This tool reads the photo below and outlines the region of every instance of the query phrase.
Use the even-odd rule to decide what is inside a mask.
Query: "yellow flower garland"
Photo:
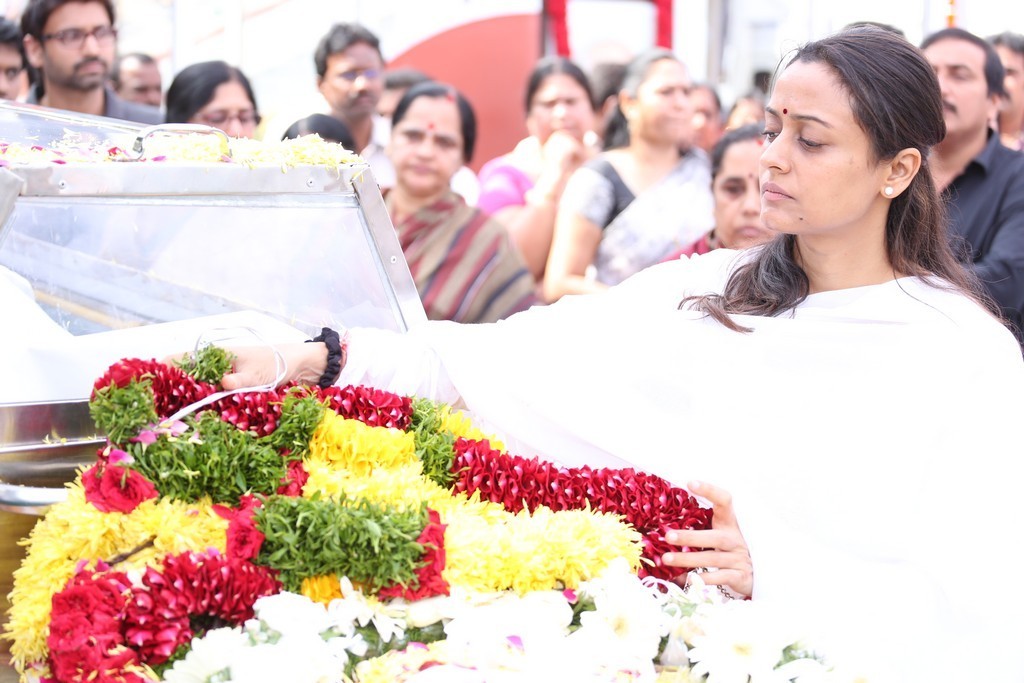
[[[414,434],[390,428],[369,426],[355,419],[346,419],[331,411],[326,411],[309,442],[310,464],[330,464],[333,468],[346,470],[358,477],[371,477],[376,469],[392,469],[405,464],[418,463],[415,451]]]

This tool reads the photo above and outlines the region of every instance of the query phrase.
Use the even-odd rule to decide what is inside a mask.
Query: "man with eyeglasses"
[[[40,73],[26,101],[49,107],[149,124],[161,123],[164,117],[158,108],[122,101],[108,85],[108,76],[116,51],[115,9],[111,0],[30,0],[23,13],[21,21],[25,51],[30,64]]]
[[[334,25],[318,44],[314,54],[314,60],[318,76],[318,88],[330,107],[330,114],[348,126],[356,144],[355,150],[365,159],[373,171],[375,179],[382,189],[390,188],[395,183],[395,171],[385,152],[390,136],[390,123],[375,112],[383,90],[384,62],[378,37],[361,25],[354,23],[340,23]]]
[[[15,100],[19,96],[22,86],[22,78],[25,62],[21,31],[15,23],[0,16],[0,99]]]

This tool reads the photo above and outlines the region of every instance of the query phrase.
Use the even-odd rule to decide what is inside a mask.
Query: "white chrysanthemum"
[[[240,628],[220,628],[208,631],[203,637],[192,641],[190,650],[184,658],[174,663],[173,667],[164,673],[164,682],[169,683],[206,683],[215,675],[228,669],[240,652],[249,651],[248,640]]]
[[[651,588],[643,584],[624,561],[616,560],[597,578],[587,582],[581,588],[583,593],[593,598],[596,610],[585,612],[581,615],[581,629],[574,635],[579,640],[586,640],[596,648],[593,656],[599,656],[603,651],[608,657],[613,655],[619,658],[650,662],[658,655],[661,640],[669,631],[671,622],[661,607],[661,603]]]
[[[453,616],[453,601],[450,596],[439,595],[408,603],[406,607],[406,622],[410,627],[421,628],[437,623]]]
[[[327,613],[323,605],[299,594],[288,592],[282,592],[274,595],[259,598],[254,605],[255,617],[269,629],[275,631],[283,636],[317,637],[332,626]]]
[[[285,681],[328,683],[339,683],[343,680],[342,673],[346,658],[341,660],[322,638],[305,635],[289,635],[272,644],[264,644],[249,648],[231,663],[229,680],[250,683],[278,683]]]
[[[759,608],[753,602],[734,601],[719,605],[702,605],[695,615],[704,633],[694,637],[689,654],[694,674],[708,676],[708,683],[772,683],[791,680],[781,677],[776,669],[782,658],[784,649],[796,641],[774,615]]]
[[[481,596],[453,607],[454,616],[445,626],[448,646],[460,653],[459,663],[470,663],[475,666],[519,667],[524,653],[531,658],[544,661],[563,656],[561,648],[572,620],[572,609],[559,591],[538,591],[521,596],[511,592],[492,596]]]

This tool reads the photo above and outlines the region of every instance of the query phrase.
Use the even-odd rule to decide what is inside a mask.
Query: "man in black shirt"
[[[1002,311],[1018,339],[1022,340],[1022,314],[1024,310],[1024,155],[1002,146],[999,136],[990,126],[1004,97],[1003,68],[997,53],[986,41],[962,29],[950,28],[932,34],[922,43],[922,50],[934,69],[940,84],[947,130],[945,139],[934,148],[929,161],[937,186],[948,198],[949,221],[955,248],[972,267]]]

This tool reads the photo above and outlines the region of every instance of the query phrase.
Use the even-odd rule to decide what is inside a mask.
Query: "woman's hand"
[[[734,514],[731,495],[727,491],[706,483],[690,482],[689,490],[711,502],[713,506],[712,528],[708,530],[673,530],[666,533],[666,540],[671,544],[689,548],[703,548],[707,550],[664,553],[662,560],[665,565],[689,569],[711,568],[700,576],[705,584],[722,586],[743,597],[751,597],[753,586],[753,568],[749,551]],[[684,576],[679,579],[686,581]]]
[[[272,348],[267,346],[234,347],[227,350],[235,356],[231,371],[225,374],[221,382],[223,389],[228,390],[284,383],[291,381],[315,385],[326,370],[328,353],[326,344],[319,342],[282,344]],[[168,358],[163,361],[169,363],[176,358]],[[280,354],[280,358],[275,357],[275,349]]]
[[[555,130],[543,145],[541,154],[546,172],[555,178],[559,179],[563,185],[568,176],[587,159],[588,151],[584,144],[570,133],[564,130]]]

